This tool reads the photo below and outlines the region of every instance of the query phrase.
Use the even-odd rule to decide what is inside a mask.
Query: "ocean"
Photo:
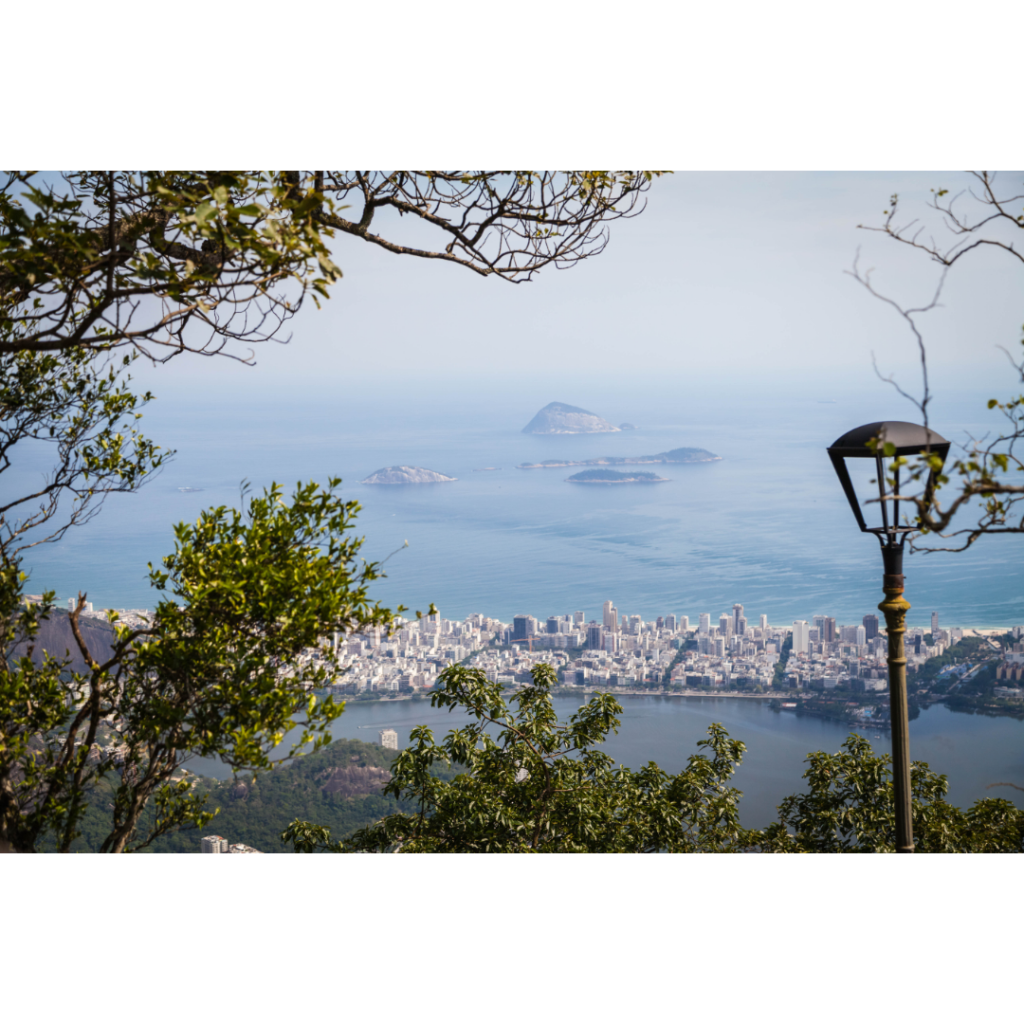
[[[825,447],[851,426],[881,418],[913,418],[913,410],[880,385],[852,387],[835,381],[779,377],[740,385],[726,376],[640,379],[447,379],[435,373],[411,384],[406,372],[401,386],[383,375],[351,385],[265,388],[177,391],[151,405],[142,423],[158,443],[178,450],[174,460],[136,495],[112,495],[96,520],[26,554],[32,593],[53,587],[62,601],[82,590],[97,607],[152,607],[156,598],[146,579],[146,564],[173,550],[172,524],[213,505],[237,505],[243,479],[256,487],[341,476],[343,494],[362,503],[357,525],[368,560],[390,559],[373,593],[386,604],[425,609],[433,601],[448,619],[478,612],[508,621],[518,612],[543,617],[582,610],[590,620],[610,598],[622,614],[717,616],[741,602],[751,623],[764,613],[773,625],[830,614],[840,623],[857,623],[881,601],[881,562],[875,539],[860,534],[825,453]],[[1007,627],[1024,622],[1024,543],[1013,537],[992,537],[961,554],[911,555],[905,562],[910,625],[927,626],[935,610],[942,626]],[[519,462],[655,453],[682,446],[703,447],[721,456],[719,462],[655,467],[669,482],[652,485],[580,486],[564,482],[573,470],[518,470]],[[639,429],[612,434],[532,436],[520,430],[549,400],[581,405],[617,424],[629,420]],[[953,440],[986,427],[982,392],[936,404],[931,423]],[[456,483],[371,487],[358,482],[382,466],[416,465],[457,477]],[[5,491],[37,480],[47,466],[39,455],[0,481]]]

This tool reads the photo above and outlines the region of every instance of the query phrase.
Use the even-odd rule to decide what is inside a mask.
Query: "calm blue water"
[[[616,761],[636,770],[652,760],[671,774],[683,770],[712,721],[722,723],[731,736],[746,743],[748,749],[733,782],[744,794],[741,806],[743,824],[762,828],[775,818],[775,808],[786,795],[803,790],[804,758],[813,751],[837,752],[850,731],[843,724],[786,712],[773,712],[764,701],[724,697],[710,698],[634,697],[618,697],[624,709],[620,731],[609,738],[602,748]],[[954,714],[935,705],[910,723],[912,758],[927,762],[932,769],[950,778],[949,801],[963,807],[980,798],[998,796],[1024,807],[1024,792],[1007,787],[986,788],[994,782],[1009,782],[1024,787],[1024,733],[1020,722],[1009,719]],[[432,708],[424,701],[351,702],[332,728],[333,736],[377,743],[379,730],[389,726],[398,732],[400,746],[406,746],[412,726],[429,725],[438,741],[451,729],[464,724],[461,713]],[[227,779],[231,771],[218,762],[195,759],[188,765],[194,772]],[[868,730],[862,731],[879,753],[890,753],[890,736]],[[554,703],[563,722],[574,712],[581,701],[559,697]]]
[[[856,623],[880,601],[880,559],[874,539],[859,534],[823,449],[847,428],[876,418],[908,418],[909,410],[881,386],[844,389],[841,382],[776,379],[757,387],[723,378],[663,379],[652,371],[650,379],[630,382],[556,380],[448,382],[433,376],[417,388],[380,379],[331,390],[321,385],[266,394],[241,386],[231,392],[171,395],[153,405],[144,420],[151,437],[179,452],[172,465],[138,494],[112,497],[97,520],[27,554],[33,592],[52,586],[63,600],[82,589],[98,606],[147,607],[154,603],[144,569],[174,547],[170,525],[214,504],[236,504],[243,477],[255,485],[342,476],[344,493],[364,504],[359,520],[367,558],[380,559],[409,541],[410,547],[393,556],[375,593],[385,602],[423,609],[432,600],[452,619],[477,611],[509,620],[519,611],[544,616],[582,610],[591,618],[611,598],[623,614],[719,614],[740,601],[750,621],[765,613],[774,624],[826,613]],[[944,625],[1008,626],[1024,622],[1024,545],[1016,538],[987,538],[968,553],[910,557],[906,566],[911,624],[926,625],[935,610]],[[514,470],[516,463],[546,459],[646,454],[686,445],[708,448],[724,458],[717,463],[663,467],[671,482],[652,486],[582,487],[563,482],[570,470]],[[641,429],[612,435],[528,436],[520,430],[541,406],[554,399],[584,405],[617,424],[628,419]],[[398,487],[362,487],[357,481],[392,463],[419,465],[458,477],[457,483]],[[932,422],[954,440],[964,429],[983,430],[984,395],[962,395],[935,408]],[[41,461],[0,483],[6,489],[39,477],[45,466]],[[201,493],[180,494],[182,486],[202,488]]]

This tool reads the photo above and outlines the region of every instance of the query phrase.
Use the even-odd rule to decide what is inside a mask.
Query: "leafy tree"
[[[477,721],[453,731],[439,745],[425,726],[412,730],[410,746],[392,762],[392,778],[384,791],[412,808],[391,813],[347,838],[332,840],[329,827],[295,819],[280,836],[298,852],[892,852],[895,848],[895,814],[890,756],[877,756],[865,738],[852,734],[835,755],[818,751],[807,756],[807,791],[783,799],[778,820],[763,830],[744,829],[739,822],[740,791],[727,785],[746,748],[715,722],[685,770],[671,777],[651,763],[637,772],[618,766],[595,747],[618,725],[619,704],[608,694],[597,694],[565,724],[558,723],[551,703],[551,671],[542,664],[533,671],[534,684],[506,698],[476,670],[454,665],[438,678],[443,687],[432,699],[436,706],[462,709]],[[1024,847],[1024,812],[1005,799],[982,799],[964,811],[944,801],[949,782],[920,761],[911,766],[916,847],[921,852],[1021,852]]]
[[[762,852],[894,852],[896,839],[895,814],[890,755],[875,755],[867,739],[852,733],[838,754],[810,753],[805,774],[809,792],[788,796],[779,807],[779,820],[760,833],[750,833],[747,841]],[[932,772],[924,761],[911,763],[912,806],[916,849],[920,852],[1021,852],[1024,847],[1024,812],[1005,799],[981,799],[965,812],[943,800],[949,786],[946,777]]]
[[[607,222],[639,213],[653,172],[428,171],[192,172],[73,172],[53,181],[32,172],[10,173],[0,188],[0,352],[57,350],[130,346],[152,358],[167,359],[184,351],[230,354],[229,343],[269,341],[298,310],[305,296],[324,297],[342,274],[331,258],[329,243],[337,231],[397,253],[449,262],[511,281],[528,281],[545,266],[565,267],[600,253],[608,241]],[[380,234],[378,212],[389,208],[426,224],[443,243],[432,249],[402,245]],[[355,205],[356,219],[341,215]]]
[[[172,455],[138,433],[137,421],[151,394],[134,395],[127,369],[139,354],[157,362],[188,352],[252,360],[236,344],[282,339],[281,330],[310,294],[317,302],[341,276],[329,249],[336,231],[400,253],[443,260],[513,281],[525,281],[545,265],[566,266],[602,251],[608,221],[639,212],[652,175],[644,172],[152,172],[10,173],[0,184],[0,471],[14,469],[28,446],[50,445],[54,467],[41,488],[4,498],[0,519],[0,849],[72,848],[91,794],[106,786],[113,814],[100,848],[114,852],[136,849],[183,826],[201,826],[211,817],[187,781],[174,781],[185,754],[218,755],[239,769],[267,770],[270,750],[299,719],[303,735],[293,748],[326,742],[326,728],[343,706],[311,699],[307,689],[331,678],[336,667],[321,642],[329,632],[390,623],[392,613],[369,601],[366,586],[379,575],[379,565],[355,564],[360,542],[346,537],[359,506],[336,497],[338,482],[301,486],[287,505],[277,484],[249,502],[247,515],[223,508],[208,510],[194,526],[178,526],[176,551],[149,578],[164,597],[146,628],[117,627],[111,654],[90,651],[79,625],[85,594],[69,619],[85,672],[37,648],[41,625],[53,614],[52,591],[26,604],[20,554],[27,545],[55,540],[96,513],[107,493],[135,490]],[[446,239],[438,250],[408,249],[369,229],[384,206],[422,221]],[[341,216],[354,203],[358,219]]]
[[[888,486],[913,508],[912,524],[923,533],[947,539],[947,546],[912,539],[912,548],[923,551],[963,551],[983,536],[1024,533],[1024,483],[1015,482],[1015,474],[1024,472],[1019,443],[1024,439],[1024,393],[989,399],[988,408],[1000,417],[1000,423],[980,438],[972,439],[943,467],[937,455],[929,453],[918,459],[897,458],[892,444],[883,453],[892,460],[888,467]],[[972,186],[950,197],[950,189],[933,189],[929,207],[941,222],[936,235],[916,217],[904,222],[899,195],[891,196],[881,225],[865,229],[881,233],[942,267],[933,298],[923,306],[912,309],[877,291],[869,274],[855,263],[851,273],[872,295],[891,306],[912,333],[919,354],[922,376],[920,392],[915,396],[885,377],[916,407],[925,427],[929,425],[929,407],[933,397],[929,381],[926,339],[920,321],[922,316],[938,307],[948,272],[982,251],[996,252],[1024,269],[1024,254],[1016,231],[1024,231],[1024,194],[1019,189],[1003,191],[992,172],[972,172]],[[1024,359],[1018,361],[1004,348],[1019,383],[1024,384]],[[898,471],[905,467],[905,477],[900,487]]]
[[[614,764],[609,756],[594,748],[619,726],[620,705],[608,694],[597,693],[565,724],[559,724],[550,693],[556,679],[550,665],[539,664],[532,670],[533,683],[505,699],[498,684],[489,682],[481,671],[454,665],[441,674],[432,706],[465,709],[476,721],[450,732],[439,745],[424,725],[412,730],[409,746],[396,757],[385,792],[415,807],[414,811],[394,813],[345,840],[331,842],[328,828],[295,820],[281,836],[298,851],[371,852],[703,852],[740,847],[744,831],[738,822],[738,791],[727,785],[746,748],[716,723],[698,745],[708,752],[692,755],[685,770],[671,777],[652,762],[637,772]],[[439,778],[434,769],[462,769],[450,780]]]
[[[330,743],[329,726],[345,706],[310,693],[330,682],[340,669],[324,636],[390,623],[394,613],[369,600],[368,585],[381,574],[378,563],[356,562],[362,540],[349,536],[358,503],[342,501],[335,492],[341,481],[333,478],[325,491],[312,483],[298,488],[289,504],[276,485],[249,500],[246,514],[222,506],[202,513],[196,523],[176,525],[176,548],[159,569],[149,568],[152,585],[164,594],[149,625],[135,629],[117,625],[112,654],[101,663],[89,649],[77,624],[84,598],[69,619],[88,672],[78,674],[47,654],[38,666],[27,653],[0,668],[0,838],[15,851],[32,851],[49,842],[67,852],[76,838],[91,786],[117,769],[110,828],[99,849],[104,853],[143,848],[156,837],[183,826],[202,827],[213,817],[186,781],[173,780],[188,755],[218,756],[237,770],[269,770],[271,752],[293,727],[300,727],[287,756]],[[5,646],[32,640],[53,599],[18,609],[19,583],[10,565],[3,576]],[[157,812],[143,821],[143,808],[154,800]],[[95,742],[103,728],[109,743],[102,751]]]

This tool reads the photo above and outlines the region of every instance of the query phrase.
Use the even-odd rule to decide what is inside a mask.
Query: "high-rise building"
[[[741,615],[736,622],[736,635],[741,637],[745,635],[747,627],[747,621],[745,617]]]
[[[856,627],[856,639],[855,641],[858,647],[866,645],[867,640],[865,627],[863,625]]]
[[[699,617],[699,625],[698,632],[703,635],[707,635],[710,628],[710,613],[701,613]]]
[[[742,604],[734,604],[732,609],[733,625],[733,632],[738,635],[743,635],[739,625],[740,620],[744,615],[744,608]]]
[[[550,616],[547,621],[547,634],[559,634],[559,618],[556,616]]]
[[[720,615],[719,626],[719,632],[724,637],[731,635],[733,628],[733,620],[731,616],[726,614]]]
[[[835,642],[837,638],[836,627],[836,620],[832,617],[822,617],[822,624],[820,636],[823,642],[831,643]]]
[[[663,615],[656,618],[656,628],[660,629],[664,628],[665,622]]]
[[[720,636],[714,639],[714,655],[721,658],[725,656],[726,646],[726,642],[725,638]]]
[[[617,622],[617,611],[614,607],[613,602],[609,600],[604,603],[603,614],[603,625],[606,630],[615,630]]]
[[[665,617],[665,628],[666,628],[672,631],[675,631],[677,627],[677,620],[675,615],[669,615]]]
[[[380,744],[383,748],[387,749],[398,750],[398,735],[396,731],[390,727],[379,732],[379,736]]]
[[[877,636],[879,631],[879,620],[877,615],[870,614],[864,616],[862,622],[865,629],[866,641],[869,642]]]
[[[939,617],[938,612],[933,612],[931,618],[931,631],[933,636],[933,640],[936,638],[939,630]]]
[[[575,624],[581,625],[585,623],[585,613],[582,611],[576,611],[573,616]]]
[[[604,626],[592,620],[587,626],[587,647],[592,650],[603,650],[603,640]]]
[[[809,635],[809,624],[804,620],[797,620],[793,622],[792,631],[792,654],[808,653]]]
[[[769,624],[767,615],[763,614],[760,617],[760,629],[765,630],[769,628]]]
[[[688,616],[681,616],[678,621],[677,627],[679,631],[686,632],[689,630],[689,620]]]
[[[515,615],[513,621],[513,640],[524,640],[530,635],[529,628],[529,622],[532,617],[527,615]]]
[[[212,835],[201,839],[201,853],[224,854],[229,853],[229,845],[228,840],[218,835]]]
[[[617,633],[613,632],[606,632],[603,636],[603,650],[607,653],[614,654],[618,652],[618,643],[619,637]]]

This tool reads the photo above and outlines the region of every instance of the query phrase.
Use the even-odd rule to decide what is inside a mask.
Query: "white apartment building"
[[[710,613],[701,613],[699,617],[699,623],[698,632],[703,635],[707,635],[710,629]]]
[[[212,835],[201,839],[201,853],[220,854],[229,852],[229,844],[226,839],[218,835]]]
[[[618,614],[617,610],[614,606],[611,600],[604,602],[603,613],[603,625],[606,630],[615,631],[618,621]]]
[[[807,620],[797,620],[793,622],[792,631],[792,654],[808,653],[809,643],[809,632],[810,628]]]
[[[379,735],[380,745],[386,749],[398,750],[398,733],[393,729],[389,728],[380,731]]]

